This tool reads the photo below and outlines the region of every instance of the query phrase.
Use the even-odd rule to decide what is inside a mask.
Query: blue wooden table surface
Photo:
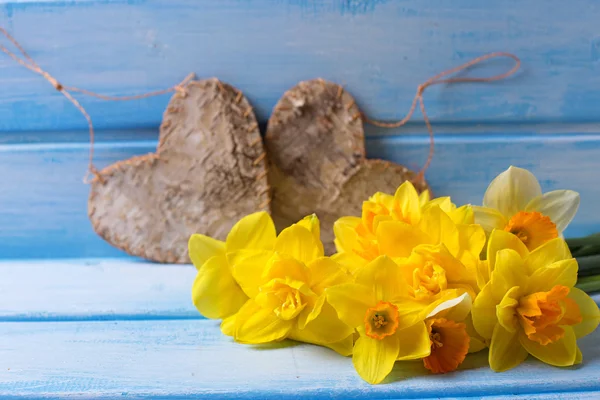
[[[530,169],[539,178],[544,191],[565,188],[581,192],[581,208],[565,235],[576,236],[600,231],[600,117],[600,5],[594,0],[500,0],[486,3],[477,0],[217,0],[0,0],[0,24],[15,36],[37,62],[61,82],[110,95],[134,94],[171,86],[193,71],[201,78],[216,76],[244,91],[263,125],[281,94],[301,80],[321,77],[344,85],[367,115],[389,121],[403,117],[419,84],[435,74],[490,51],[510,51],[523,59],[520,73],[502,82],[441,86],[428,89],[424,97],[436,135],[436,153],[427,177],[435,194],[453,196],[456,202],[479,204],[489,180],[512,164]],[[556,369],[532,361],[510,372],[496,375],[485,366],[485,355],[475,355],[466,362],[462,371],[442,376],[425,375],[418,363],[394,370],[392,383],[375,387],[362,383],[349,361],[321,348],[293,345],[268,350],[238,346],[220,334],[214,322],[200,319],[189,298],[195,270],[189,266],[158,266],[138,261],[109,246],[94,234],[86,214],[88,187],[81,182],[87,167],[89,141],[85,119],[49,84],[0,53],[0,344],[0,397],[147,397],[280,398],[284,396],[311,398],[435,398],[480,397],[537,399],[600,398],[600,333],[583,339],[584,365],[574,369]],[[154,150],[167,95],[129,102],[108,102],[78,96],[99,129],[96,157],[98,167]],[[427,157],[428,136],[419,115],[414,122],[397,129],[387,130],[365,126],[368,157],[382,157],[418,169]],[[511,60],[493,60],[462,75],[489,76],[511,68]]]

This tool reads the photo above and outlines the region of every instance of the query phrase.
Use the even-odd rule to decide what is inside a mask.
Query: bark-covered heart
[[[189,262],[187,244],[190,234],[199,233],[223,240],[235,222],[245,215],[260,210],[269,210],[269,190],[264,149],[256,119],[248,100],[236,89],[215,79],[190,82],[185,93],[175,93],[165,112],[156,153],[121,161],[102,170],[92,183],[88,207],[89,216],[96,232],[111,244],[133,255],[160,262],[179,263]]]
[[[362,202],[377,191],[393,194],[400,184],[415,177],[414,173],[405,167],[383,160],[365,159],[363,123],[353,97],[336,84],[319,79],[300,83],[285,93],[275,107],[268,124],[265,142],[270,161],[269,179],[272,189],[272,214],[278,230],[314,212],[321,218],[322,238],[328,253],[334,252],[333,237],[333,224],[337,218],[345,215],[360,216]],[[415,185],[418,191],[427,189],[425,182]]]

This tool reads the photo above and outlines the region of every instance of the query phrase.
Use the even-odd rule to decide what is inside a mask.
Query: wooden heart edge
[[[94,230],[100,237],[113,246],[131,255],[141,257],[151,261],[162,263],[182,263],[186,264],[191,262],[188,255],[178,256],[171,251],[164,253],[154,251],[151,255],[143,246],[134,252],[123,238],[109,234],[108,229],[101,229],[99,221],[94,218],[95,208],[92,203],[96,195],[92,185],[99,184],[105,185],[105,180],[111,177],[118,171],[124,171],[125,168],[134,167],[143,163],[154,164],[160,157],[161,149],[170,133],[164,134],[163,132],[169,125],[170,121],[164,117],[177,112],[176,108],[168,105],[163,115],[163,121],[160,126],[159,139],[155,152],[144,155],[131,157],[125,160],[118,161],[101,169],[90,182],[90,194],[88,200],[88,216]],[[253,121],[247,130],[249,132],[256,131],[258,136],[251,141],[250,146],[262,145],[264,149],[252,164],[257,165],[262,164],[263,168],[255,177],[257,182],[264,180],[264,184],[256,196],[264,198],[256,211],[266,211],[270,213],[271,195],[271,188],[267,178],[268,172],[268,160],[260,130],[251,106],[246,98],[249,107],[243,112],[242,117],[252,116]],[[208,81],[215,81],[219,89],[223,93],[229,89],[236,93],[234,101],[237,105],[244,97],[243,92],[229,84],[222,82],[216,77],[202,80],[195,80],[188,83],[186,87],[199,85]],[[176,97],[184,97],[188,94],[184,91],[177,91],[172,97],[169,103]]]

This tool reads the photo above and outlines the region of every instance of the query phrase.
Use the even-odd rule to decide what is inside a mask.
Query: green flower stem
[[[586,246],[600,246],[600,232],[595,234],[584,237],[578,238],[573,238],[565,239],[568,245],[572,252],[576,251],[579,248]]]
[[[581,257],[577,257],[577,261],[579,266],[578,273],[579,277],[589,276],[594,275],[600,275],[600,255],[590,255],[592,256]]]
[[[589,245],[591,246],[586,246],[575,248],[577,249],[572,250],[572,256],[576,258],[589,256],[596,255],[600,254],[600,245]]]
[[[595,275],[593,276],[585,277],[578,280],[576,287],[582,290],[587,293],[592,293],[600,291],[600,275]]]

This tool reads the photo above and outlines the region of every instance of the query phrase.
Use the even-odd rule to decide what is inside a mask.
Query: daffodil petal
[[[496,266],[492,273],[490,282],[494,298],[499,302],[509,290],[513,287],[521,285],[528,280],[526,273],[523,260],[517,252],[511,249],[505,249],[497,252],[496,259]]]
[[[581,364],[583,360],[583,356],[581,351],[578,346],[577,348],[577,352],[576,357],[574,362],[574,366],[575,365]]]
[[[294,329],[290,338],[301,341],[321,345],[326,344],[330,344],[341,341],[355,330],[344,323],[339,319],[334,308],[326,302],[322,306],[321,311],[314,319],[310,321],[301,329]]]
[[[477,295],[473,304],[472,313],[473,324],[478,334],[482,336],[484,339],[491,340],[495,326],[499,323],[496,314],[496,307],[500,300],[496,300],[493,294],[491,283],[487,283],[483,288],[481,292]]]
[[[263,273],[263,281],[266,282],[276,278],[287,278],[308,284],[310,277],[310,271],[304,263],[286,254],[276,253],[268,260],[268,264]]]
[[[490,236],[487,251],[487,257],[489,268],[491,272],[495,269],[497,251],[507,249],[511,249],[515,251],[523,258],[529,254],[529,251],[523,242],[518,237],[511,233],[501,230],[494,230]]]
[[[539,268],[547,266],[557,261],[568,259],[572,257],[567,244],[562,238],[555,238],[538,247],[525,257],[525,262],[528,273],[532,273]]]
[[[232,337],[235,335],[235,321],[237,314],[233,314],[233,315],[223,319],[220,326],[221,331],[224,335]]]
[[[310,284],[311,288],[315,293],[320,295],[328,288],[344,283],[351,282],[352,278],[338,263],[331,258],[327,257],[323,257],[315,260],[308,265],[308,268],[310,276]]]
[[[463,293],[463,294],[453,299],[445,301],[439,305],[427,315],[427,319],[445,311],[444,318],[449,319],[455,321],[463,321],[471,311],[472,305],[472,300],[468,293]]]
[[[411,297],[405,297],[396,299],[393,303],[398,308],[399,319],[398,330],[404,329],[423,321],[428,315],[432,315],[433,311],[439,306],[450,301],[451,305],[453,300],[461,296],[464,292],[463,290],[451,289],[447,289],[438,294],[434,300],[429,299],[417,300]],[[442,310],[435,313],[444,311],[448,308],[441,306]]]
[[[491,369],[497,372],[502,372],[514,368],[523,362],[527,357],[528,353],[521,344],[518,339],[519,335],[519,331],[510,332],[505,329],[499,324],[497,324],[494,330],[490,345],[489,356],[489,362]]]
[[[396,205],[401,209],[402,216],[412,224],[418,223],[421,215],[421,209],[419,196],[414,186],[410,181],[406,181],[398,188],[394,196],[394,200],[396,201]]]
[[[565,334],[562,338],[554,342],[544,345],[528,339],[526,335],[523,334],[519,335],[519,340],[521,344],[527,351],[527,352],[541,361],[548,364],[561,367],[574,365],[577,355],[577,349],[576,336],[573,330],[570,326],[563,326]]]
[[[530,171],[512,166],[492,180],[485,193],[483,200],[483,206],[496,209],[505,216],[509,218],[518,212],[525,209],[528,203],[534,198],[542,194],[540,185],[536,178]]]
[[[588,294],[577,288],[571,288],[568,297],[577,303],[582,318],[582,322],[572,327],[578,339],[591,333],[598,327],[600,320],[600,311],[597,304]]]
[[[422,208],[422,206],[423,206],[430,201],[431,197],[431,194],[429,190],[427,189],[425,190],[419,194],[419,202]]]
[[[480,225],[470,224],[472,225],[464,224],[457,226],[460,247],[460,251],[455,256],[466,266],[473,268],[475,268],[486,242],[486,234]]]
[[[469,225],[475,223],[474,218],[474,213],[472,205],[464,205],[456,209],[447,212],[450,217],[454,223],[458,225],[461,224]]]
[[[488,260],[480,260],[480,261],[477,266],[476,270],[477,276],[477,285],[480,290],[489,282],[491,276],[491,272],[489,269],[489,265]]]
[[[225,256],[225,242],[200,234],[192,234],[188,242],[188,250],[189,256],[196,269],[200,269],[207,260],[215,256]]]
[[[369,262],[353,252],[339,252],[330,257],[331,259],[338,263],[340,266],[350,274],[353,274]]]
[[[378,301],[390,301],[397,297],[399,294],[406,293],[408,289],[406,283],[400,274],[400,270],[396,263],[390,258],[386,256],[380,256],[356,272],[355,279],[356,283],[372,288]]]
[[[434,206],[438,206],[440,208],[445,212],[448,213],[456,209],[456,207],[452,202],[450,197],[446,196],[442,197],[440,197],[433,199],[432,199],[425,204],[424,205],[423,209],[425,210],[430,207]]]
[[[481,225],[488,236],[494,229],[502,229],[506,226],[507,222],[507,218],[501,213],[499,211],[492,208],[477,206],[471,206],[474,214],[474,219],[475,223]]]
[[[357,217],[345,216],[347,217],[342,217],[335,221],[333,228],[335,236],[335,241],[337,252],[351,252],[358,244],[358,235],[355,228],[362,223],[361,218]]]
[[[550,218],[556,225],[558,231],[562,232],[573,219],[579,207],[580,201],[580,196],[577,192],[569,190],[557,190],[543,194],[532,199],[526,206],[525,211],[536,211]]]
[[[236,313],[248,298],[233,278],[230,271],[226,258],[223,256],[214,256],[204,263],[198,272],[192,288],[192,297],[193,303],[201,314],[207,318],[214,319],[221,319]]]
[[[293,225],[283,230],[277,238],[274,247],[275,251],[288,255],[303,263],[307,264],[316,259],[324,256],[323,248],[319,241],[316,240],[314,235],[307,229],[299,225]]]
[[[305,217],[295,224],[303,227],[307,229],[312,233],[315,238],[316,243],[322,248],[323,247],[320,236],[320,222],[316,214],[312,214]]]
[[[576,284],[577,278],[578,265],[576,259],[570,259],[558,261],[545,267],[538,268],[531,276],[528,280],[527,292],[530,293],[550,291],[555,285],[566,286],[570,288]]]
[[[241,249],[256,249],[271,250],[275,242],[276,234],[275,227],[270,215],[267,212],[261,211],[249,215],[243,218],[235,224],[229,233],[226,240],[226,247],[228,252],[235,251]]]
[[[397,357],[399,349],[399,341],[396,335],[388,336],[381,340],[374,339],[362,334],[354,345],[353,354],[353,363],[356,370],[361,377],[370,384],[377,384],[384,380],[391,371],[393,367]]]
[[[354,332],[345,338],[340,341],[334,343],[324,344],[324,346],[329,348],[341,355],[345,357],[352,355],[354,342]]]
[[[254,300],[248,300],[238,312],[235,322],[235,329],[234,336],[235,340],[242,343],[255,344],[266,343],[285,339],[292,328],[295,320],[286,321],[278,318],[272,310],[264,309],[259,306]]]
[[[416,246],[422,244],[435,244],[429,237],[418,228],[403,222],[397,221],[386,221],[380,223],[376,232],[380,253],[392,257],[408,257]]]
[[[298,328],[303,330],[306,326],[306,324],[312,321],[317,318],[320,314],[323,306],[326,302],[326,298],[325,294],[321,294],[316,300],[312,308],[305,308],[298,316]],[[337,314],[336,317],[337,320]]]
[[[326,290],[327,300],[333,307],[336,311],[339,318],[350,327],[354,328],[364,324],[364,319],[367,309],[375,306],[377,301],[371,289],[363,285],[352,283],[347,283],[332,287]]]
[[[230,266],[233,276],[246,295],[251,298],[255,297],[258,293],[259,287],[264,283],[263,274],[267,266],[269,261],[273,255],[273,251],[263,250],[255,250],[246,249],[233,252],[227,254],[227,259]]]
[[[444,211],[438,206],[427,207],[423,214],[419,224],[419,229],[423,232],[430,238],[429,243],[436,244],[443,243],[452,254],[457,254],[460,249],[460,238],[456,225]]]
[[[429,356],[431,351],[431,342],[429,336],[429,332],[425,323],[424,322],[420,322],[412,326],[398,331],[396,334],[399,340],[399,346],[397,360],[411,360],[420,359]]]
[[[479,335],[475,329],[473,324],[472,315],[470,315],[463,321],[466,327],[466,331],[470,337],[469,348],[469,353],[474,353],[482,350],[488,347],[486,343],[484,338]]]
[[[420,245],[413,250],[414,254],[422,256],[425,261],[431,261],[439,265],[443,266],[448,282],[456,284],[475,284],[476,280],[475,271],[467,269],[461,262],[454,257],[444,245],[430,246],[432,245]]]
[[[512,333],[516,332],[519,327],[517,317],[517,313],[516,309],[519,304],[519,299],[522,295],[522,291],[520,287],[516,286],[510,289],[496,308],[496,314],[499,324],[506,330]]]

